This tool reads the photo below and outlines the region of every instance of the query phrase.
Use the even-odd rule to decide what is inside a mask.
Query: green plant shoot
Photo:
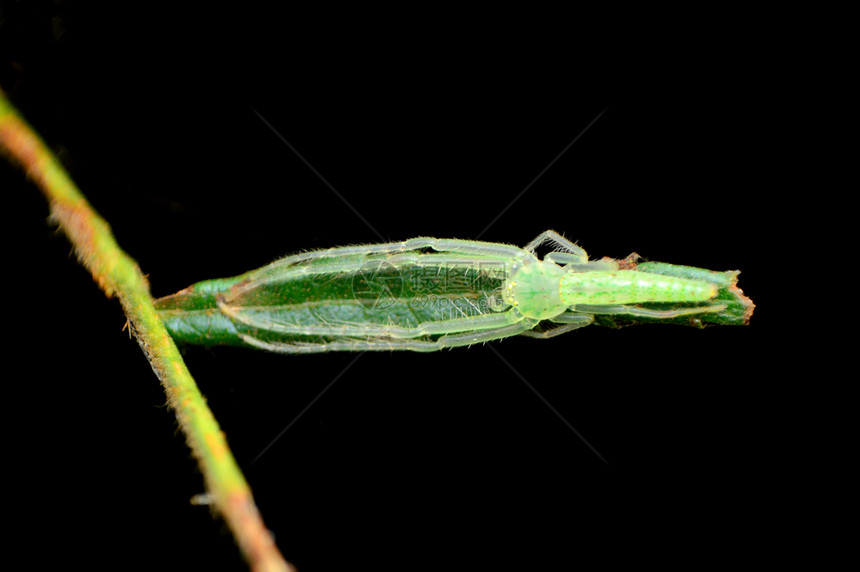
[[[403,350],[425,352],[470,345],[518,335],[547,339],[592,324],[614,327],[647,322],[671,323],[702,327],[706,324],[740,325],[747,324],[755,306],[736,285],[738,271],[717,272],[693,267],[654,262],[640,263],[636,253],[622,260],[609,259],[589,260],[586,252],[554,231],[545,231],[524,248],[504,244],[451,239],[417,238],[402,242],[343,247],[294,255],[234,278],[203,281],[156,301],[156,308],[175,340],[191,344],[248,346],[283,353],[314,353],[332,351]],[[540,260],[535,250],[546,243],[555,248]]]

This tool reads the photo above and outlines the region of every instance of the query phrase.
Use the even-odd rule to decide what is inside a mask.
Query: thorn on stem
[[[190,500],[190,505],[209,505],[213,503],[214,499],[212,493],[201,493],[193,496]]]

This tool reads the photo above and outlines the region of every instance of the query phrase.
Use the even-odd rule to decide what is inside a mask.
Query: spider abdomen
[[[686,302],[705,301],[714,297],[718,289],[714,284],[706,281],[660,275],[650,275],[646,273],[627,270],[611,271],[569,272],[560,278],[559,295],[562,301],[569,306],[578,305],[605,305],[628,304],[651,302]]]

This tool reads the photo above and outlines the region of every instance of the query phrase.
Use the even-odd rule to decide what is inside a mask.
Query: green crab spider
[[[320,341],[270,341],[248,333],[238,332],[239,339],[251,346],[280,353],[315,353],[333,351],[403,350],[426,352],[475,344],[518,335],[544,339],[551,338],[593,323],[597,314],[623,315],[660,319],[723,311],[727,305],[714,302],[690,307],[690,302],[707,302],[716,296],[719,287],[710,281],[655,274],[620,268],[618,261],[607,259],[589,261],[586,251],[554,231],[548,229],[522,248],[504,244],[475,241],[421,237],[401,242],[337,248],[289,256],[252,273],[241,283],[217,296],[217,306],[221,313],[236,322],[257,330],[288,336],[320,336]],[[331,324],[320,318],[314,323],[296,324],[274,318],[269,314],[250,312],[240,301],[243,295],[264,285],[302,279],[315,274],[335,275],[356,272],[367,265],[367,256],[396,268],[409,265],[464,268],[489,263],[503,266],[506,278],[499,293],[486,311],[407,326],[392,323],[356,322]],[[657,310],[637,306],[649,302],[676,303],[677,307]],[[536,249],[546,243],[556,248],[539,260]],[[532,331],[544,320],[555,326],[547,331]]]

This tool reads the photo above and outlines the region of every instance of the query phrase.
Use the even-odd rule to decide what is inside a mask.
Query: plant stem
[[[57,159],[8,101],[0,89],[0,149],[6,152],[44,192],[50,204],[51,213],[74,246],[80,260],[108,296],[117,296],[123,306],[131,328],[162,384],[180,425],[204,476],[209,498],[217,511],[224,517],[252,570],[269,572],[294,570],[280,554],[254,503],[250,489],[227,444],[225,437],[166,329],[155,311],[147,282],[135,261],[119,248],[106,221],[95,212],[68,176]]]

